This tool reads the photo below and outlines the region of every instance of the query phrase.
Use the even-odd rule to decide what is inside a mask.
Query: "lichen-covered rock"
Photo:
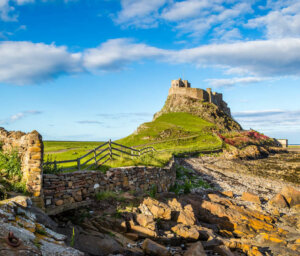
[[[147,255],[158,256],[171,256],[171,254],[167,249],[167,248],[149,239],[145,239],[142,246],[143,250]]]
[[[176,226],[172,227],[172,231],[178,235],[186,239],[188,239],[197,240],[199,237],[199,233],[197,228],[193,226],[189,227],[190,226],[186,226],[183,224],[177,224]]]
[[[147,198],[145,198],[143,202],[141,207],[138,208],[143,212],[141,213],[148,214],[148,211],[144,210],[147,208],[154,218],[158,218],[166,220],[170,220],[171,218],[171,208],[166,204],[158,201],[149,197]],[[144,207],[145,205],[146,207],[146,208]]]
[[[200,241],[197,242],[191,245],[188,249],[184,254],[184,256],[204,256],[208,255],[206,254],[204,249]]]
[[[296,206],[294,205],[300,204],[300,191],[297,190],[290,186],[287,186],[283,188],[280,193],[281,194],[283,195],[290,206],[291,207]]]
[[[248,192],[244,192],[242,195],[241,199],[245,201],[252,202],[258,204],[262,203],[261,202],[259,196],[253,194]]]
[[[29,207],[24,207],[15,203],[12,198],[9,202],[6,203],[0,202],[0,237],[7,237],[8,233],[12,232],[17,239],[22,243],[17,247],[12,247],[7,244],[4,239],[0,239],[0,255],[15,255],[32,256],[36,255],[55,256],[83,256],[83,253],[73,248],[69,247],[63,242],[66,238],[66,237],[52,230],[37,222],[38,219],[47,219],[48,217],[41,218],[41,211],[38,218]],[[26,199],[27,203],[29,200],[27,197]],[[16,254],[17,251],[21,254]]]
[[[288,206],[288,204],[286,200],[283,195],[282,195],[278,193],[279,194],[276,194],[269,202],[268,201],[269,205],[280,208],[287,208]]]

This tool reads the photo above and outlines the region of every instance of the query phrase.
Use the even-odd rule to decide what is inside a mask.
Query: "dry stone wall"
[[[23,176],[24,181],[25,181],[27,186],[27,190],[34,196],[34,200],[37,204],[38,202],[42,203],[41,197],[42,195],[42,173],[43,151],[43,146],[42,137],[37,131],[33,131],[27,134],[19,131],[15,131],[7,132],[4,128],[0,128],[0,142],[2,146],[2,151],[9,152],[13,150],[18,151],[21,161],[21,169]]]
[[[51,215],[57,214],[64,211],[90,204],[97,192],[110,190],[111,191],[130,190],[139,192],[149,190],[154,185],[156,185],[158,192],[168,191],[171,185],[175,184],[176,177],[176,173],[174,161],[171,161],[168,166],[163,168],[155,167],[122,167],[109,169],[105,174],[99,171],[78,171],[71,173],[49,174],[44,174],[43,179],[44,196],[46,212]]]

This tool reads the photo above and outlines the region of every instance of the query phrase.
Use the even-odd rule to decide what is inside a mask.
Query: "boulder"
[[[292,207],[298,204],[300,204],[300,191],[297,190],[290,186],[286,186],[281,190],[280,194],[284,196],[290,207]]]
[[[259,196],[256,195],[248,192],[244,192],[242,195],[241,199],[245,201],[252,202],[258,204],[262,203],[261,202]]]
[[[178,224],[170,229],[178,235],[186,239],[188,239],[197,240],[199,237],[199,233],[196,227],[192,226],[192,227],[185,226],[184,224]]]
[[[139,207],[139,208],[143,214],[148,215],[149,215],[149,211],[154,218],[158,218],[168,220],[172,219],[171,218],[171,208],[166,204],[158,201],[149,197],[147,198],[145,198],[143,202]]]
[[[136,225],[135,225],[133,221],[132,220],[128,223],[130,224],[130,228],[131,230],[136,232],[143,237],[156,237],[157,235],[157,233],[155,231],[148,228]]]
[[[171,256],[171,254],[167,249],[167,248],[149,239],[145,239],[142,246],[144,252],[149,255],[154,256]]]
[[[289,206],[285,198],[280,194],[276,194],[268,203],[269,205],[280,208],[285,208]]]
[[[234,196],[233,191],[223,191],[222,194],[228,197],[233,198]]]
[[[183,210],[180,211],[179,214],[177,221],[179,223],[181,223],[185,225],[194,225],[195,223],[195,218],[192,206],[189,204],[190,205],[186,205]]]
[[[155,230],[155,222],[153,216],[142,214],[138,214],[136,218],[136,220],[139,225],[143,227],[148,228],[151,230]]]
[[[184,256],[205,256],[208,254],[206,254],[202,245],[200,241],[198,241],[188,248],[188,249],[184,254]]]
[[[107,255],[113,253],[119,253],[123,251],[123,249],[121,245],[115,240],[111,237],[107,235],[103,238],[96,236],[80,234],[78,238],[75,242],[75,247],[79,249],[81,251],[94,255]]]

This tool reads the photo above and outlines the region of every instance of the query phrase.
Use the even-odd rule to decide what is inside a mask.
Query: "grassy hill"
[[[173,154],[203,151],[210,151],[222,148],[222,140],[217,136],[212,133],[212,129],[216,129],[215,125],[189,113],[177,112],[163,114],[151,122],[142,124],[134,133],[122,139],[116,141],[117,143],[132,147],[141,148],[151,146],[155,148],[157,152],[150,153],[137,157],[132,157],[124,155],[106,163],[105,168],[121,166],[142,165],[163,166],[169,161]],[[101,144],[103,142],[74,142],[52,141],[45,141],[45,160],[68,160],[77,158]],[[75,163],[67,163],[62,166],[75,168]]]
[[[222,144],[221,140],[211,132],[215,127],[215,125],[189,113],[178,112],[176,113],[169,113],[163,114],[154,120],[154,121],[142,124],[134,133],[124,138],[117,141],[118,143],[130,146],[140,147],[151,146],[160,151],[168,151],[173,153],[180,152],[184,152],[208,150],[213,150],[221,148]]]

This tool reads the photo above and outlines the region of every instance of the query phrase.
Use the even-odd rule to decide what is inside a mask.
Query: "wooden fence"
[[[123,153],[124,154],[134,157],[138,157],[147,153],[151,152],[156,151],[153,147],[146,147],[141,149],[137,149],[116,143],[109,140],[80,157],[75,159],[62,161],[45,162],[43,165],[46,166],[53,166],[56,170],[58,169],[57,164],[73,163],[74,162],[78,171],[83,170],[82,167],[86,167],[83,169],[89,169],[93,166],[100,166],[113,159],[113,156],[121,157]],[[58,168],[62,171],[72,170],[76,169],[73,167],[65,168],[63,167]],[[83,159],[91,155],[93,155],[87,159]]]

